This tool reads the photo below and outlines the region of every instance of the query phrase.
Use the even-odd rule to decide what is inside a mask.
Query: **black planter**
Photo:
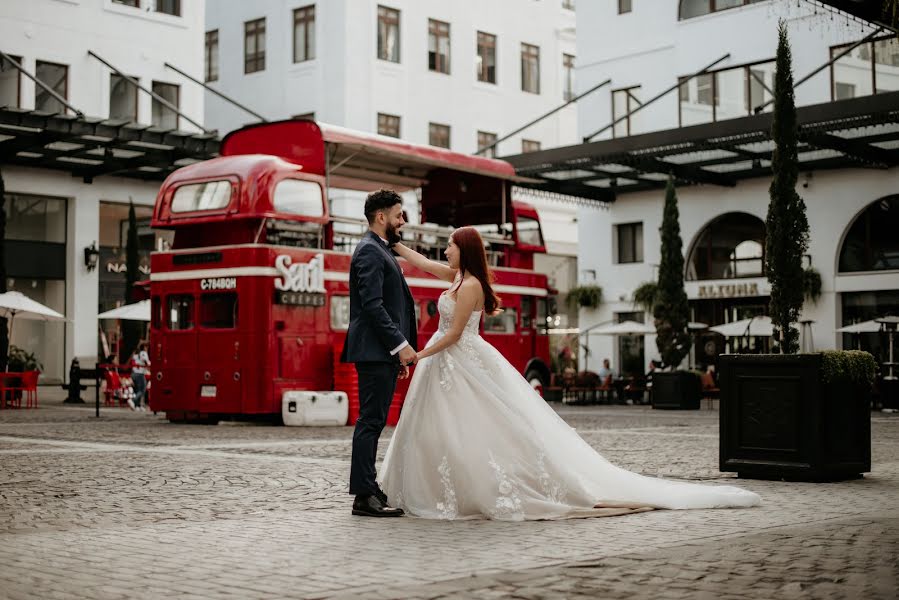
[[[693,410],[700,408],[701,390],[699,377],[694,372],[682,371],[673,372],[654,372],[652,378],[652,407],[656,409]]]
[[[720,471],[738,472],[739,477],[801,481],[827,481],[856,478],[871,468],[870,393],[868,387],[845,381],[823,384],[821,372],[822,356],[818,354],[799,355],[723,355],[719,357],[721,399],[720,422]]]

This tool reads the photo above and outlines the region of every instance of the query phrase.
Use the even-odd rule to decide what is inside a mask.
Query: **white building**
[[[167,130],[201,131],[190,120],[203,124],[203,90],[164,66],[166,62],[199,76],[203,68],[204,2],[172,0],[6,0],[0,7],[0,50],[53,89],[73,107],[69,109],[2,58],[0,66],[0,169],[5,184],[7,288],[17,290],[67,316],[65,324],[16,319],[11,343],[33,352],[43,364],[42,382],[62,381],[73,357],[92,359],[98,355],[97,313],[124,301],[123,254],[129,200],[134,202],[139,221],[147,223],[162,176],[177,158],[192,155],[181,142],[192,134],[165,137]],[[179,109],[183,116],[127,83],[97,57],[137,80]],[[84,250],[94,245],[100,252],[98,269],[87,269]],[[153,233],[142,228],[141,247],[145,252],[154,246]]]
[[[770,290],[762,269],[764,225],[769,199],[771,141],[763,141],[768,115],[750,116],[771,97],[778,19],[786,20],[792,49],[794,82],[823,65],[851,44],[874,32],[874,27],[811,1],[621,0],[578,3],[578,91],[583,91],[610,77],[612,85],[582,100],[579,112],[579,135],[596,143],[512,159],[522,174],[549,173],[545,180],[569,180],[596,197],[615,199],[607,211],[580,211],[579,220],[578,282],[602,286],[604,302],[597,310],[581,310],[580,328],[627,318],[650,321],[652,317],[632,302],[633,292],[641,283],[656,280],[665,179],[670,171],[677,176],[681,233],[686,261],[686,288],[694,320],[714,325],[766,312]],[[899,105],[899,58],[899,40],[881,34],[864,43],[795,88],[800,121],[815,122],[821,133],[803,133],[799,156],[802,166],[799,191],[806,204],[811,236],[808,259],[821,276],[823,293],[816,303],[806,302],[801,318],[813,320],[810,332],[815,349],[840,348],[857,340],[834,332],[837,327],[899,310],[899,174],[897,155],[899,125],[885,104]],[[638,372],[658,356],[654,336],[616,338],[590,335],[590,369],[597,369],[602,358],[610,358],[616,371]],[[722,349],[722,337],[706,335],[697,345],[696,362],[710,362]],[[654,97],[714,62],[713,68],[650,103]],[[821,115],[832,115],[831,121],[856,113],[858,121],[829,127]],[[862,347],[882,351],[877,335],[861,338]],[[642,105],[646,107],[612,127],[606,125]],[[737,135],[747,142],[734,145]]]
[[[574,94],[575,24],[574,1],[472,0],[326,0],[261,0],[253,2],[214,0],[207,3],[206,27],[207,53],[206,79],[210,85],[270,120],[302,116],[358,130],[393,136],[416,143],[435,145],[470,154],[566,102]],[[576,252],[576,206],[539,197],[526,199],[540,210],[550,257],[539,257],[540,269],[553,274],[557,285],[564,285]],[[577,140],[577,109],[574,103],[497,145],[494,156],[571,144]],[[252,115],[210,93],[206,97],[206,120],[223,133],[256,121]],[[361,202],[357,194],[333,194],[332,209],[341,216],[361,216]],[[415,218],[413,202],[406,209]]]

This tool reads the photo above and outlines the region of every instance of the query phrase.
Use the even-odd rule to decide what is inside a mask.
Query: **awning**
[[[735,186],[739,180],[758,177],[769,177],[773,144],[770,133],[773,115],[769,112],[751,116],[505,157],[521,176],[540,180],[536,183],[521,182],[520,186],[601,201],[613,201],[621,194],[664,188],[669,174],[674,174],[677,186],[696,185]],[[855,167],[884,169],[899,165],[899,91],[827,103],[798,107],[800,170],[805,171]]]
[[[220,142],[214,133],[205,134],[156,128],[150,125],[95,117],[83,117],[29,110],[2,108],[0,112],[0,165],[9,164],[66,171],[88,182],[99,176],[111,175],[149,180],[162,180],[175,169],[188,164],[217,156]]]

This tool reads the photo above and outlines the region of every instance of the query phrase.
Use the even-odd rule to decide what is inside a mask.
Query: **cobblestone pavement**
[[[762,494],[764,505],[753,509],[657,511],[620,517],[552,522],[505,523],[488,521],[436,522],[409,518],[381,520],[352,517],[346,488],[351,428],[292,428],[242,424],[188,426],[168,424],[161,416],[104,408],[98,421],[92,410],[43,399],[41,409],[0,411],[0,598],[437,598],[441,597],[592,598],[821,598],[895,598],[899,574],[899,415],[872,414],[874,472],[859,480],[825,485],[743,480],[737,484]],[[733,484],[733,475],[717,471],[718,415],[717,411],[662,412],[642,407],[564,407],[557,410],[591,445],[616,464],[647,475]],[[382,436],[382,456],[392,430]]]

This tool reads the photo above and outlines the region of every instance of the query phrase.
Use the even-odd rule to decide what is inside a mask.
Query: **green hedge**
[[[873,356],[868,352],[856,350],[835,350],[822,352],[822,380],[826,383],[841,381],[850,381],[854,383],[871,387],[875,381],[877,365]]]

